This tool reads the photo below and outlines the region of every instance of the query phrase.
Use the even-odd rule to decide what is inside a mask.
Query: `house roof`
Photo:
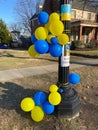
[[[72,3],[72,8],[74,8],[88,11],[95,12],[97,11],[95,7],[90,3],[86,0],[86,2],[85,2],[82,0],[73,0]],[[55,11],[59,10],[59,6],[60,2],[59,4],[60,0],[46,0],[44,1],[43,10],[50,13]],[[30,20],[36,18],[38,15],[35,13]]]
[[[85,10],[89,11],[96,12],[96,8],[92,5],[94,4],[92,4],[86,0],[87,1],[79,0],[78,1],[77,3],[77,0],[73,0],[72,4],[72,8],[77,8],[78,9]]]
[[[10,32],[12,33],[19,33],[21,32],[17,30],[13,30],[13,31]]]
[[[83,11],[83,9],[86,10],[96,12],[97,10],[96,9],[91,2],[88,2],[88,0],[83,0],[85,1],[81,0],[72,0],[72,8],[82,9]],[[48,9],[49,7],[51,11],[52,10],[56,11],[54,10],[59,10],[60,0],[45,0],[44,3],[43,9],[46,3],[47,7],[47,8],[44,8],[50,10]]]
[[[20,38],[21,42],[24,43],[31,43],[31,38],[30,37],[26,37],[21,35]]]
[[[38,14],[35,13],[30,19],[30,20],[34,19],[38,17]]]
[[[89,21],[81,20],[75,20],[74,22],[73,20],[71,25],[73,28],[76,24],[76,27],[78,25],[79,26],[80,25],[88,27],[98,27],[98,23]]]

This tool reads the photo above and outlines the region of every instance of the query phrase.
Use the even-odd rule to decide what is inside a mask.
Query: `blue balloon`
[[[54,105],[50,104],[47,100],[42,106],[43,110],[45,114],[52,114],[53,113],[55,109]]]
[[[32,34],[31,39],[32,43],[35,43],[37,40],[34,34]]]
[[[52,44],[51,46],[50,44],[49,51],[51,55],[51,56],[56,57],[57,57],[61,56],[62,52],[62,46],[58,44]]]
[[[71,73],[70,75],[69,73],[69,79],[68,79],[71,84],[76,84],[80,82],[80,76],[79,75],[75,73]]]
[[[47,96],[45,92],[39,91],[34,94],[34,98],[33,98],[35,102],[35,106],[36,104],[37,106],[41,105],[47,100]]]
[[[61,93],[65,92],[64,91],[63,88],[59,88],[58,92]]]
[[[50,40],[52,44],[58,44],[58,38],[56,37],[52,37]]]
[[[49,47],[48,43],[44,40],[37,40],[34,45],[34,47],[37,53],[42,54],[44,54],[48,52],[49,48]]]
[[[39,13],[38,18],[39,22],[42,24],[46,24],[47,23],[49,18],[49,14],[47,12],[43,11]]]

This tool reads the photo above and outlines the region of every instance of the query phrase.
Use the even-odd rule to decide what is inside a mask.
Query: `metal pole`
[[[69,72],[70,56],[70,45],[68,44],[64,46],[63,47],[62,51],[62,55],[63,56],[59,57],[58,74],[58,83],[57,83],[60,88],[62,88],[63,92],[61,94],[62,98],[62,102],[60,104],[57,108],[57,115],[63,116],[67,118],[70,118],[78,114],[80,110],[80,96],[79,98],[78,94],[75,89],[73,89],[71,85],[68,81]],[[71,28],[71,6],[70,2],[73,0],[60,0],[60,9],[61,21],[63,22],[64,26],[64,33],[66,33],[69,37],[70,40]]]
[[[69,66],[66,66],[69,64],[66,65],[63,65],[63,68],[62,66],[62,62],[66,62],[64,63],[67,64],[65,63],[69,61],[67,61],[68,59],[69,58],[69,59],[70,61],[70,57],[69,57],[67,57],[67,60],[66,57],[66,56],[69,56],[71,55],[67,53],[70,51],[70,45],[65,45],[67,46],[63,46],[63,54],[65,54],[61,57],[59,57],[59,68],[58,72],[59,70],[58,75],[58,83],[63,84],[69,83],[68,82],[69,68]],[[66,33],[69,37],[70,40],[71,28],[71,21],[69,20],[64,20],[64,17],[62,21],[62,19],[61,17],[62,22],[63,21],[64,25],[64,33]],[[60,0],[60,14],[62,15],[61,7],[66,4],[67,6],[69,4],[69,0]],[[67,13],[63,14],[66,15],[66,14]]]

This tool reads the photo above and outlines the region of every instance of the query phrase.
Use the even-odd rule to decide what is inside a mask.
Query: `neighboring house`
[[[10,45],[10,47],[15,48],[28,48],[31,44],[31,38],[26,36],[21,35],[20,32],[15,30],[16,31],[13,31],[11,32],[12,36],[12,41]]]
[[[16,30],[12,31],[11,30],[12,37],[12,41],[10,45],[12,48],[16,48],[20,45],[22,44],[20,40],[20,32]]]
[[[35,30],[39,25],[40,27],[39,21],[38,23],[38,18],[37,17],[40,11],[41,12],[43,10],[49,13],[50,14],[52,12],[58,12],[59,0],[44,0],[44,4],[43,2],[38,2],[36,6],[36,12],[32,17],[30,20],[31,26],[31,33],[33,34]]]
[[[94,40],[94,42],[98,42],[98,15],[95,8],[90,4],[88,4],[84,3],[86,4],[85,6],[83,2],[78,3],[76,2],[78,1],[74,0],[73,4],[72,15],[72,22],[71,26],[72,24],[71,33],[72,31],[71,36],[72,34],[71,39],[74,40],[80,40],[85,43],[93,42]]]
[[[40,27],[40,24],[38,22],[38,17],[37,19],[38,14],[42,11],[43,7],[43,3],[42,2],[38,2],[36,6],[36,12],[32,17],[30,20],[31,25],[30,23],[31,27],[31,33],[33,34],[35,30],[39,25]]]
[[[20,38],[20,39],[22,43],[20,47],[23,48],[28,48],[31,44],[32,46],[31,37],[21,35]]]
[[[82,1],[83,2],[77,2],[77,0],[73,0],[72,7],[72,13],[71,30],[71,38],[72,42],[74,40],[80,40],[85,43],[88,43],[94,41],[94,42],[98,42],[98,15],[95,8],[90,4],[87,4]],[[49,13],[49,14],[53,12],[59,12],[59,0],[45,0],[44,4],[38,2],[37,7],[36,5],[37,13],[30,19],[31,21],[31,29],[32,34],[34,33],[35,29],[39,26],[41,25],[38,22],[38,18],[37,20],[38,13],[42,10],[43,10]],[[41,7],[40,9],[40,5],[44,6],[43,7],[43,8]]]

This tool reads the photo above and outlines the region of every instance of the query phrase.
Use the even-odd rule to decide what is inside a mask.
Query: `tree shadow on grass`
[[[54,62],[58,62],[58,59],[56,58],[48,58],[44,57],[46,58],[39,57],[37,58],[36,59],[49,61]]]
[[[3,54],[0,54],[0,57],[5,57],[12,58],[25,59],[31,59],[31,58],[30,56],[27,57],[23,56],[16,56],[10,53],[7,52]],[[46,58],[38,57],[37,58],[33,58],[32,59],[44,60],[54,62],[58,62],[58,59],[56,58],[50,58],[44,57]]]
[[[38,91],[39,90],[37,90],[30,88],[25,89],[23,86],[16,84],[12,82],[6,82],[4,83],[0,83],[0,108],[3,108],[9,110],[16,110],[17,113],[24,117],[28,119],[30,119],[30,113],[26,113],[21,110],[20,108],[20,104],[21,100],[25,97],[33,97],[34,93]],[[80,116],[80,121],[82,121],[82,125],[89,126],[87,125],[92,123],[92,126],[89,127],[95,126],[92,128],[96,127],[97,129],[98,113],[98,105],[96,104],[92,104],[87,101],[88,102],[82,102],[84,101],[80,102],[83,104],[81,104],[82,114]],[[47,119],[43,121],[43,125],[41,122],[39,125],[33,122],[34,128],[36,128],[36,127],[41,130],[50,129],[56,129],[56,125],[59,129],[63,129],[61,130],[68,128],[70,129],[70,125],[68,125],[68,124],[64,119],[63,125],[62,122],[53,116],[48,116],[48,117],[44,119]],[[76,126],[79,127],[79,126],[80,125]],[[53,125],[50,124],[52,123]]]
[[[27,57],[22,56],[24,57],[21,56],[16,56],[10,53],[7,53],[7,52],[3,54],[0,54],[0,57],[3,57],[14,58],[26,59],[31,58],[29,56]]]
[[[98,66],[98,64],[96,62],[95,65],[92,61],[91,63],[83,62],[82,61],[80,62],[76,61],[78,62],[71,62],[71,64],[76,64],[89,66]]]
[[[41,90],[36,89],[38,90],[36,90],[31,88],[32,89],[28,88],[26,89],[22,86],[12,82],[7,82],[3,83],[0,83],[0,108],[1,108],[0,110],[3,115],[5,114],[7,119],[9,118],[7,114],[8,112],[15,115],[10,115],[14,117],[11,119],[13,126],[16,122],[18,124],[17,127],[17,129],[21,130],[20,129],[19,127],[21,127],[21,129],[23,129],[28,128],[29,130],[34,128],[35,129],[37,128],[41,130],[46,130],[48,127],[48,130],[55,128],[53,127],[55,126],[51,126],[51,122],[54,121],[53,119],[49,120],[46,118],[47,120],[44,119],[43,122],[39,122],[39,124],[33,121],[30,117],[30,112],[25,112],[21,110],[20,105],[21,100],[25,97],[33,97],[36,92]],[[18,119],[12,120],[15,116],[18,117]],[[18,113],[17,114],[21,115],[21,118],[19,118],[20,117],[15,114]],[[22,123],[20,126],[19,122]],[[16,113],[14,111],[15,109]],[[4,111],[2,110],[5,109]],[[26,121],[24,120],[27,119]],[[4,127],[3,125],[2,127]],[[22,122],[23,120],[23,123]],[[10,129],[10,126],[9,127]]]
[[[0,83],[0,92],[1,90],[0,95],[0,108],[2,108],[10,110],[14,109],[15,110],[19,113],[21,114],[22,113],[20,109],[20,103],[23,98],[28,97],[33,97],[35,92],[39,90],[37,90],[28,88],[29,89],[26,89],[19,85],[11,82],[7,82],[3,83]]]

